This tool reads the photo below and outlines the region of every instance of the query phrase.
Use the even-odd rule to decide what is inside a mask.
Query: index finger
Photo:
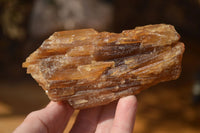
[[[118,103],[116,111],[115,116],[112,127],[111,132],[114,133],[132,133],[134,125],[135,117],[136,115],[137,101],[136,97],[132,95],[133,96],[129,96],[121,98]]]

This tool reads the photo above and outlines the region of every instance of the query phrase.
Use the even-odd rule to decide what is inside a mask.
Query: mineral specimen
[[[103,105],[125,96],[139,93],[140,91],[160,82],[178,79],[180,74],[182,57],[184,50],[184,44],[179,42],[180,36],[175,30],[173,26],[164,24],[157,24],[155,25],[149,25],[141,27],[137,27],[133,30],[126,30],[121,33],[98,32],[92,29],[86,29],[67,31],[56,32],[46,40],[43,43],[38,49],[29,56],[23,64],[23,67],[27,67],[27,73],[30,73],[33,77],[45,91],[49,98],[54,101],[68,101],[68,103],[76,109],[80,109]]]

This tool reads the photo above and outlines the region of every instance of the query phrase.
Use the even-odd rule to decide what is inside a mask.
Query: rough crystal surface
[[[23,64],[23,67],[27,67],[27,73],[30,73],[33,77],[45,91],[49,98],[54,101],[68,101],[71,106],[76,109],[80,109],[103,105],[125,96],[139,93],[140,91],[158,83],[171,80],[175,80],[179,77],[181,70],[181,63],[184,50],[184,44],[178,40],[181,38],[172,25],[160,24],[150,25],[138,27],[132,30],[126,30],[121,33],[98,32],[93,29],[86,29],[67,31],[56,32],[46,40],[43,43],[38,49],[29,56]]]

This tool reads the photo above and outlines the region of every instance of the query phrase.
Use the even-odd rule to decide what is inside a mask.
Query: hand
[[[118,101],[117,108],[116,106],[116,102],[114,102],[104,106],[101,106],[89,109],[81,110],[78,115],[75,123],[70,132],[75,133],[128,133],[132,133],[133,128],[134,124],[136,111],[137,101],[135,96],[129,96],[122,98]],[[50,102],[45,108],[31,113],[26,117],[24,121],[14,132],[15,133],[62,133],[64,130],[74,110],[67,104],[66,103],[62,103]]]

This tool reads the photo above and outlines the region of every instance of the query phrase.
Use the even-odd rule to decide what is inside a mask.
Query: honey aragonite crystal
[[[182,57],[184,50],[184,44],[178,40],[181,38],[172,25],[160,24],[155,25],[149,25],[141,27],[137,27],[132,30],[126,30],[121,33],[98,32],[93,29],[86,29],[67,31],[56,32],[46,40],[43,43],[38,49],[29,56],[23,64],[23,67],[27,67],[27,73],[30,73],[33,77],[45,91],[49,98],[54,101],[68,101],[71,106],[76,109],[80,109],[92,107],[109,103],[124,96],[140,93],[138,92],[160,82],[178,79],[180,74]]]

